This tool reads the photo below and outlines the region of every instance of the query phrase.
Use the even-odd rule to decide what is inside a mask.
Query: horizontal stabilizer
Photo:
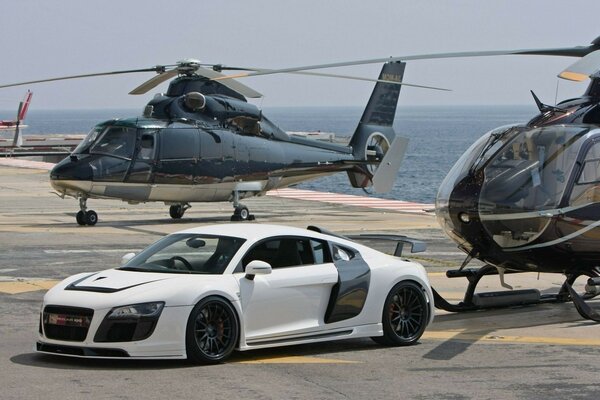
[[[376,193],[386,193],[392,190],[399,169],[405,154],[409,140],[406,138],[400,137],[396,137],[377,168],[372,180],[373,184],[373,188]]]

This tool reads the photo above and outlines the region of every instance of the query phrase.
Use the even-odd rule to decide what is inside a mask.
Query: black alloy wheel
[[[188,360],[198,363],[209,364],[213,364],[221,362],[230,356],[237,344],[239,333],[239,325],[235,311],[232,305],[224,299],[215,296],[211,296],[204,299],[195,306],[191,313],[187,324],[186,335],[186,348]]]
[[[429,306],[423,289],[417,284],[411,281],[397,283],[389,293],[384,304],[382,315],[383,336],[379,337],[373,337],[372,339],[380,344],[392,346],[400,346],[411,345],[417,342],[422,335],[427,325],[429,317]]]

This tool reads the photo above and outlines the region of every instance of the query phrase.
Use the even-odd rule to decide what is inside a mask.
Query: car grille
[[[43,321],[44,335],[50,339],[79,342],[85,341],[88,331],[93,315],[93,310],[85,308],[61,306],[50,305],[45,307],[43,314]]]

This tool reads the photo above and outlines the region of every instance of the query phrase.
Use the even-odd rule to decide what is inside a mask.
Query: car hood
[[[51,304],[84,307],[95,309],[107,308],[123,305],[155,301],[164,301],[167,306],[178,306],[195,304],[199,297],[214,294],[220,294],[228,298],[230,293],[235,293],[239,290],[237,280],[231,275],[199,275],[143,272],[112,269],[95,273],[79,274],[66,279],[47,292],[44,299],[44,304]]]
[[[152,273],[135,272],[131,271],[125,271],[113,269],[91,274],[76,280],[67,285],[63,290],[72,290],[93,292],[106,293],[113,293],[133,288],[155,282],[178,278],[178,276],[173,276],[172,274]]]

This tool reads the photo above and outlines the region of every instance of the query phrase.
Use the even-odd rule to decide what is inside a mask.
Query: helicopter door
[[[126,179],[127,182],[138,183],[151,183],[152,179],[153,167],[155,163],[156,149],[156,132],[154,131],[140,130],[140,137],[137,152],[134,161]]]
[[[581,206],[590,205],[594,203],[600,203],[600,142],[595,142],[589,149],[585,157],[581,171],[573,187],[569,200],[569,206]]]
[[[568,237],[569,250],[576,254],[598,255],[598,238],[600,234],[600,228],[598,224],[598,216],[600,212],[600,141],[596,141],[589,148],[581,165],[580,171],[576,178],[570,195],[567,209],[571,209],[559,221],[556,229],[561,238]]]
[[[160,140],[159,158],[154,173],[154,184],[190,185],[193,185],[196,166],[199,156],[199,149],[200,147],[198,130],[185,127],[163,129],[159,134]]]

